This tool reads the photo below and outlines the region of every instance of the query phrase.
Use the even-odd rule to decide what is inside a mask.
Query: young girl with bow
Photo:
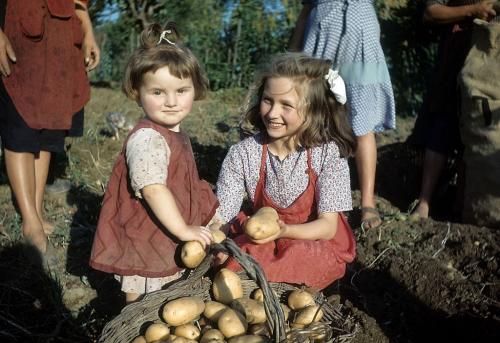
[[[231,223],[230,228],[225,228],[238,246],[257,260],[262,267],[269,281],[299,284],[319,290],[323,289],[344,275],[346,264],[355,258],[355,242],[351,229],[342,212],[352,209],[349,168],[346,157],[353,156],[357,147],[356,138],[347,119],[345,106],[346,98],[344,82],[337,72],[330,69],[331,62],[317,59],[301,53],[285,53],[276,56],[257,75],[254,83],[246,97],[243,109],[242,120],[260,131],[232,147],[225,158],[217,184],[216,195],[220,203],[220,212],[222,219]],[[262,207],[271,207],[278,211],[280,231],[267,239],[253,240],[244,233],[244,226],[249,217]],[[225,268],[235,271],[241,268],[233,258],[224,263]],[[244,210],[239,210],[247,194],[250,206]],[[255,103],[248,105],[253,98]]]

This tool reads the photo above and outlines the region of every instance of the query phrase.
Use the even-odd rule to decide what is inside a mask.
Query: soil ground
[[[423,155],[406,148],[404,143],[414,124],[414,118],[397,118],[398,129],[378,134],[377,206],[385,219],[381,229],[363,230],[360,226],[359,194],[355,166],[351,163],[354,209],[346,214],[356,237],[357,253],[355,261],[348,266],[345,276],[323,292],[340,303],[343,313],[356,323],[354,342],[500,342],[500,273],[498,267],[500,256],[500,232],[489,228],[461,224],[454,218],[451,208],[455,187],[453,179],[441,182],[430,219],[414,221],[407,217],[408,207],[418,195]],[[87,108],[84,138],[67,139],[67,153],[56,156],[55,176],[72,180],[74,187],[69,193],[45,196],[45,216],[59,227],[51,238],[56,246],[61,262],[49,275],[24,260],[19,243],[21,219],[9,187],[3,161],[0,171],[0,342],[96,342],[105,324],[120,313],[125,302],[117,284],[111,275],[93,270],[87,265],[104,191],[113,164],[120,151],[126,132],[115,136],[105,124],[105,114],[110,111],[122,113],[135,122],[142,117],[141,109],[122,95],[118,90],[93,87],[91,101]],[[197,103],[183,126],[191,137],[201,177],[214,185],[223,159],[229,147],[239,140],[237,106],[241,93],[210,94],[209,99]]]

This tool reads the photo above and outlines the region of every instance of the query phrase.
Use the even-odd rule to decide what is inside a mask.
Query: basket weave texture
[[[242,281],[244,297],[249,297],[258,288],[262,289],[264,296],[264,304],[269,330],[275,343],[298,343],[313,342],[312,337],[313,333],[321,333],[328,331],[331,338],[325,343],[349,343],[355,336],[356,325],[351,317],[343,315],[340,311],[341,305],[334,307],[328,303],[323,295],[314,296],[316,303],[320,305],[324,314],[318,325],[312,325],[303,329],[295,329],[287,334],[285,331],[286,325],[280,301],[285,304],[289,294],[299,288],[286,283],[268,282],[260,265],[249,255],[242,252],[231,239],[227,238],[220,244],[212,243],[210,252],[199,266],[191,272],[188,278],[174,284],[166,289],[147,294],[141,301],[126,306],[121,313],[108,323],[104,328],[98,343],[127,343],[139,336],[144,334],[147,328],[154,323],[165,323],[162,318],[162,311],[166,303],[179,298],[189,296],[199,297],[205,301],[215,300],[211,291],[212,282],[206,275],[212,264],[217,253],[222,252],[236,259],[243,269],[237,273]]]

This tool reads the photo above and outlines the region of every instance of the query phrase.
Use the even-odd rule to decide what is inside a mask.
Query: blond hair
[[[288,52],[274,55],[268,63],[263,64],[257,73],[253,84],[247,93],[241,111],[240,124],[244,126],[249,124],[261,132],[266,133],[266,128],[260,113],[260,104],[267,80],[271,78],[285,78],[291,81],[299,97],[298,113],[303,117],[303,123],[294,136],[296,145],[308,147],[315,147],[333,140],[338,144],[341,157],[353,156],[357,148],[357,140],[347,118],[346,106],[337,102],[330,90],[330,86],[325,78],[331,66],[331,61],[317,59],[303,53]]]

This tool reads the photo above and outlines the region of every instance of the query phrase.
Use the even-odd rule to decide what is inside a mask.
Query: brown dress
[[[82,48],[83,38],[82,23],[75,13],[75,4],[73,0],[9,0],[7,4],[4,30],[16,55],[17,63],[10,63],[11,75],[3,80],[5,88],[10,96],[17,110],[29,127],[35,129],[70,130],[72,122],[72,116],[84,107],[90,99],[90,86],[86,73]]]
[[[267,145],[264,141],[260,174],[260,178],[255,192],[254,209],[248,209],[239,213],[231,228],[231,234],[234,238],[234,242],[240,247],[242,251],[252,256],[262,267],[268,280],[274,282],[285,282],[295,284],[304,284],[310,287],[324,288],[345,274],[346,263],[352,262],[355,256],[355,241],[351,228],[341,211],[338,217],[337,232],[333,238],[329,240],[322,239],[314,241],[283,238],[261,245],[254,244],[242,230],[248,217],[259,209],[266,206],[272,207],[277,210],[279,216],[286,224],[300,224],[317,220],[317,207],[315,197],[315,188],[317,177],[311,166],[311,158],[310,153],[308,149],[309,179],[309,184],[307,188],[293,204],[287,208],[283,208],[275,204],[266,193],[264,185],[267,150]],[[229,259],[225,267],[236,272],[242,268],[234,259]]]
[[[165,139],[171,151],[167,181],[167,186],[174,196],[178,208],[187,225],[206,226],[214,215],[219,204],[207,182],[200,180],[198,174],[190,141],[185,131],[173,132],[148,120],[142,119],[125,140],[124,147],[114,166],[104,199],[89,263],[95,269],[124,276],[138,275],[143,277],[156,278],[172,275],[185,268],[180,260],[180,254],[176,252],[180,241],[158,222],[145,201],[136,197],[130,183],[126,161],[126,145],[131,135],[141,128],[151,128],[159,132]]]

